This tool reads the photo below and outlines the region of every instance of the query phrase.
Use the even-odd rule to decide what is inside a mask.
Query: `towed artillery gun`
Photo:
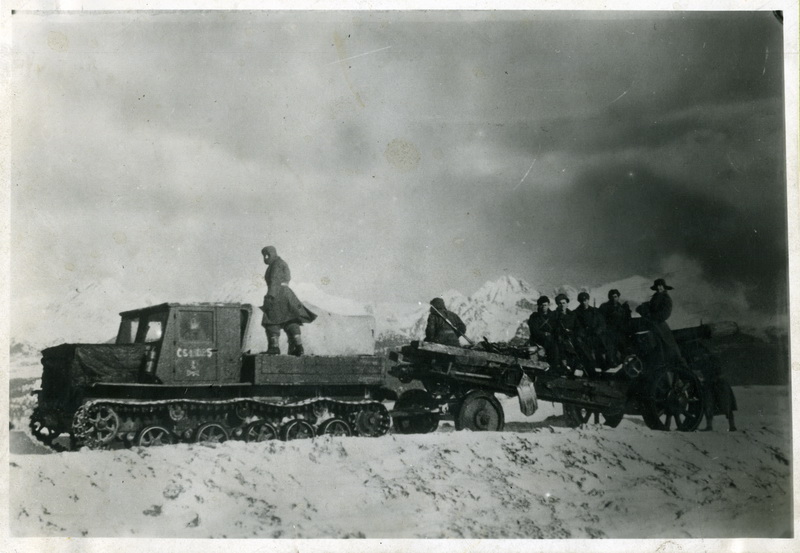
[[[250,304],[222,303],[164,304],[123,312],[114,344],[63,344],[43,350],[41,390],[34,390],[38,400],[30,419],[30,431],[37,440],[54,449],[65,449],[58,438],[66,433],[71,447],[103,448],[122,441],[125,445],[149,446],[179,442],[216,442],[232,439],[255,441],[304,438],[327,434],[377,437],[386,433],[392,421],[383,401],[397,396],[385,387],[388,359],[370,355],[291,357],[244,351],[254,309]]]
[[[606,371],[584,371],[580,377],[555,370],[546,362],[541,348],[514,347],[484,342],[464,348],[415,341],[390,356],[397,364],[388,371],[405,383],[417,382],[421,387],[407,391],[400,396],[392,413],[395,430],[402,433],[431,432],[442,418],[452,418],[457,429],[502,431],[505,415],[495,393],[519,397],[522,414],[533,415],[539,400],[562,403],[568,420],[574,426],[587,421],[593,416],[602,416],[606,425],[616,427],[625,415],[641,415],[649,428],[670,431],[673,421],[678,430],[691,431],[696,429],[703,417],[706,398],[703,388],[708,367],[716,362],[702,341],[713,336],[724,336],[738,331],[735,323],[721,323],[676,330],[673,334],[689,366],[674,365],[667,359],[649,322],[644,319],[633,319],[629,339],[631,350],[619,366]]]

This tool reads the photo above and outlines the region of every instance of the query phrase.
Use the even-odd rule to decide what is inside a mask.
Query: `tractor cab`
[[[252,305],[213,303],[181,304],[166,303],[145,308],[123,312],[115,344],[144,344],[147,350],[146,359],[142,367],[141,381],[165,384],[235,383],[240,381],[241,354],[246,330],[252,315]]]

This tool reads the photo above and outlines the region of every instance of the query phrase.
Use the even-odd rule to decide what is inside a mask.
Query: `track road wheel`
[[[309,439],[315,437],[315,432],[312,424],[305,420],[301,419],[294,419],[285,424],[282,428],[282,436],[285,441],[300,439]]]
[[[382,436],[387,433],[390,425],[391,421],[388,411],[384,405],[380,404],[366,406],[352,416],[352,426],[357,436],[374,437]]]
[[[149,447],[167,445],[175,443],[175,438],[169,430],[164,427],[155,425],[145,427],[139,431],[134,439],[134,444],[141,447]]]
[[[352,430],[349,424],[345,420],[338,418],[334,418],[326,421],[320,426],[318,434],[320,435],[341,436],[352,436]]]
[[[501,431],[504,426],[504,413],[501,405],[492,393],[481,391],[472,391],[465,396],[456,415],[455,420],[457,430],[466,429],[477,431]]]
[[[409,416],[396,416],[392,418],[394,431],[401,434],[428,433],[435,431],[438,427],[440,418],[438,413],[423,413]],[[425,410],[433,408],[436,404],[431,396],[427,391],[420,389],[414,389],[403,393],[394,405],[394,410],[400,411],[405,410],[412,410],[416,409]]]
[[[81,444],[92,449],[100,448],[108,444],[115,437],[120,425],[120,418],[111,406],[101,404],[78,408],[73,420],[73,427],[76,445]]]
[[[648,395],[644,405],[643,418],[649,428],[657,430],[671,430],[674,421],[676,430],[683,431],[694,431],[700,423],[704,413],[704,406],[701,385],[698,378],[692,372],[682,369],[669,369],[654,376],[649,384]]]
[[[277,429],[271,424],[265,421],[256,421],[249,424],[246,428],[244,434],[244,438],[246,442],[262,442],[270,440],[278,439],[279,435]]]
[[[221,425],[217,423],[206,423],[199,427],[196,432],[194,441],[197,443],[221,443],[227,440],[229,437],[227,430]]]

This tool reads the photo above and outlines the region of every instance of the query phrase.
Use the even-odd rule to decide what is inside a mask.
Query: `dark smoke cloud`
[[[634,274],[658,276],[665,260],[674,255],[679,255],[699,263],[706,280],[732,290],[742,284],[752,308],[765,312],[783,312],[786,308],[787,250],[786,221],[780,212],[767,213],[764,208],[751,206],[736,207],[693,191],[690,186],[668,180],[641,167],[608,166],[583,173],[569,189],[529,193],[523,198],[502,207],[514,220],[523,221],[522,232],[537,239],[546,253],[538,262],[564,268],[560,279],[566,282],[580,281],[592,273],[597,283]]]

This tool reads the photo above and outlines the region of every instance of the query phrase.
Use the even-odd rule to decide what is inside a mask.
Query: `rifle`
[[[438,310],[435,306],[431,305],[431,309],[437,314],[455,331],[457,335],[464,338],[471,346],[475,346],[475,343],[471,340],[456,327],[445,315]]]
[[[455,331],[457,335],[464,338],[473,348],[476,344],[456,327],[449,319],[434,306],[431,305],[431,309],[437,314]],[[488,352],[501,353],[495,346],[491,344],[485,336],[483,338],[483,343]]]

